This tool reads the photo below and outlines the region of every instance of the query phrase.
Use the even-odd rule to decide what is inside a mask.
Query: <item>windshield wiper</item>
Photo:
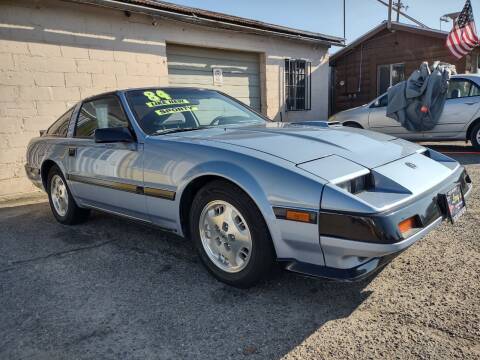
[[[185,128],[177,128],[161,129],[157,130],[151,134],[149,135],[153,136],[167,134],[171,133],[182,132],[198,130],[202,129],[204,127],[187,127]]]

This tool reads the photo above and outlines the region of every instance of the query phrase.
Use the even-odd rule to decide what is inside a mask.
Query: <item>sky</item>
[[[170,2],[244,17],[290,27],[343,37],[343,0],[297,0],[291,1],[277,0],[165,0]],[[388,15],[388,8],[375,0],[346,0],[346,39],[348,44],[386,19]],[[402,0],[404,4],[409,6],[406,13],[431,28],[440,29],[440,23],[439,18],[444,14],[461,11],[466,0]],[[475,19],[480,22],[480,0],[471,0]],[[442,23],[442,30],[449,31],[453,25],[449,23]],[[401,16],[400,22],[412,23]],[[332,48],[332,53],[339,49]]]

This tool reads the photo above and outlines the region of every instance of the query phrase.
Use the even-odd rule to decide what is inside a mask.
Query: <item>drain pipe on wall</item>
[[[361,92],[362,76],[363,57],[363,54],[364,44],[362,43],[360,50],[360,56],[359,73],[359,79],[357,92],[359,93]]]
[[[281,64],[279,67],[279,72],[278,76],[279,84],[279,102],[280,118],[280,122],[283,122],[284,113],[286,109],[286,102],[285,79],[286,74],[285,71],[285,62],[283,62],[283,67]]]

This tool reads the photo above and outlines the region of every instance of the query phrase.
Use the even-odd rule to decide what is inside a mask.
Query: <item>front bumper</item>
[[[314,265],[290,259],[283,259],[286,263],[286,269],[304,275],[332,279],[342,281],[358,281],[375,273],[403,251],[425,236],[434,229],[439,226],[446,217],[440,208],[437,193],[453,184],[448,182],[420,199],[402,208],[386,214],[375,214],[377,218],[385,217],[379,222],[365,222],[373,227],[377,224],[385,224],[390,222],[393,224],[392,228],[396,228],[400,220],[419,213],[424,223],[424,227],[406,238],[399,239],[395,233],[386,234],[382,231],[374,230],[379,236],[375,239],[366,239],[362,240],[349,238],[321,235],[320,240],[325,262],[325,266]],[[465,200],[471,193],[472,187],[471,183],[461,183],[469,177],[463,171],[459,178],[454,181],[462,184]],[[320,215],[320,232],[322,232],[322,219]],[[341,234],[349,233],[342,229]],[[349,219],[348,225],[352,223]]]
[[[309,277],[321,278],[343,282],[351,282],[360,281],[371,276],[379,271],[397,256],[401,253],[399,252],[396,253],[377,258],[373,258],[362,264],[353,268],[347,269],[340,269],[326,266],[322,266],[291,260],[285,260],[286,265],[284,269]]]
[[[335,238],[322,238],[322,247],[323,251],[329,254],[331,258],[337,259],[340,266],[350,263],[354,264],[363,261],[360,265],[345,268],[339,267],[314,265],[293,260],[288,261],[285,267],[287,270],[308,276],[325,278],[340,281],[359,281],[377,272],[407,248],[413,244],[442,223],[443,218],[441,217],[428,226],[405,240],[392,244],[375,244]]]

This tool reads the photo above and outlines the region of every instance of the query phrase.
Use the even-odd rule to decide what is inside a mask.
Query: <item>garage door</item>
[[[209,88],[219,90],[232,96],[259,111],[260,111],[260,88],[259,65],[259,55],[255,53],[231,51],[199,47],[195,47],[179,45],[167,45],[167,56],[169,76],[169,81],[171,86],[183,86]],[[214,69],[217,76],[214,82]]]

